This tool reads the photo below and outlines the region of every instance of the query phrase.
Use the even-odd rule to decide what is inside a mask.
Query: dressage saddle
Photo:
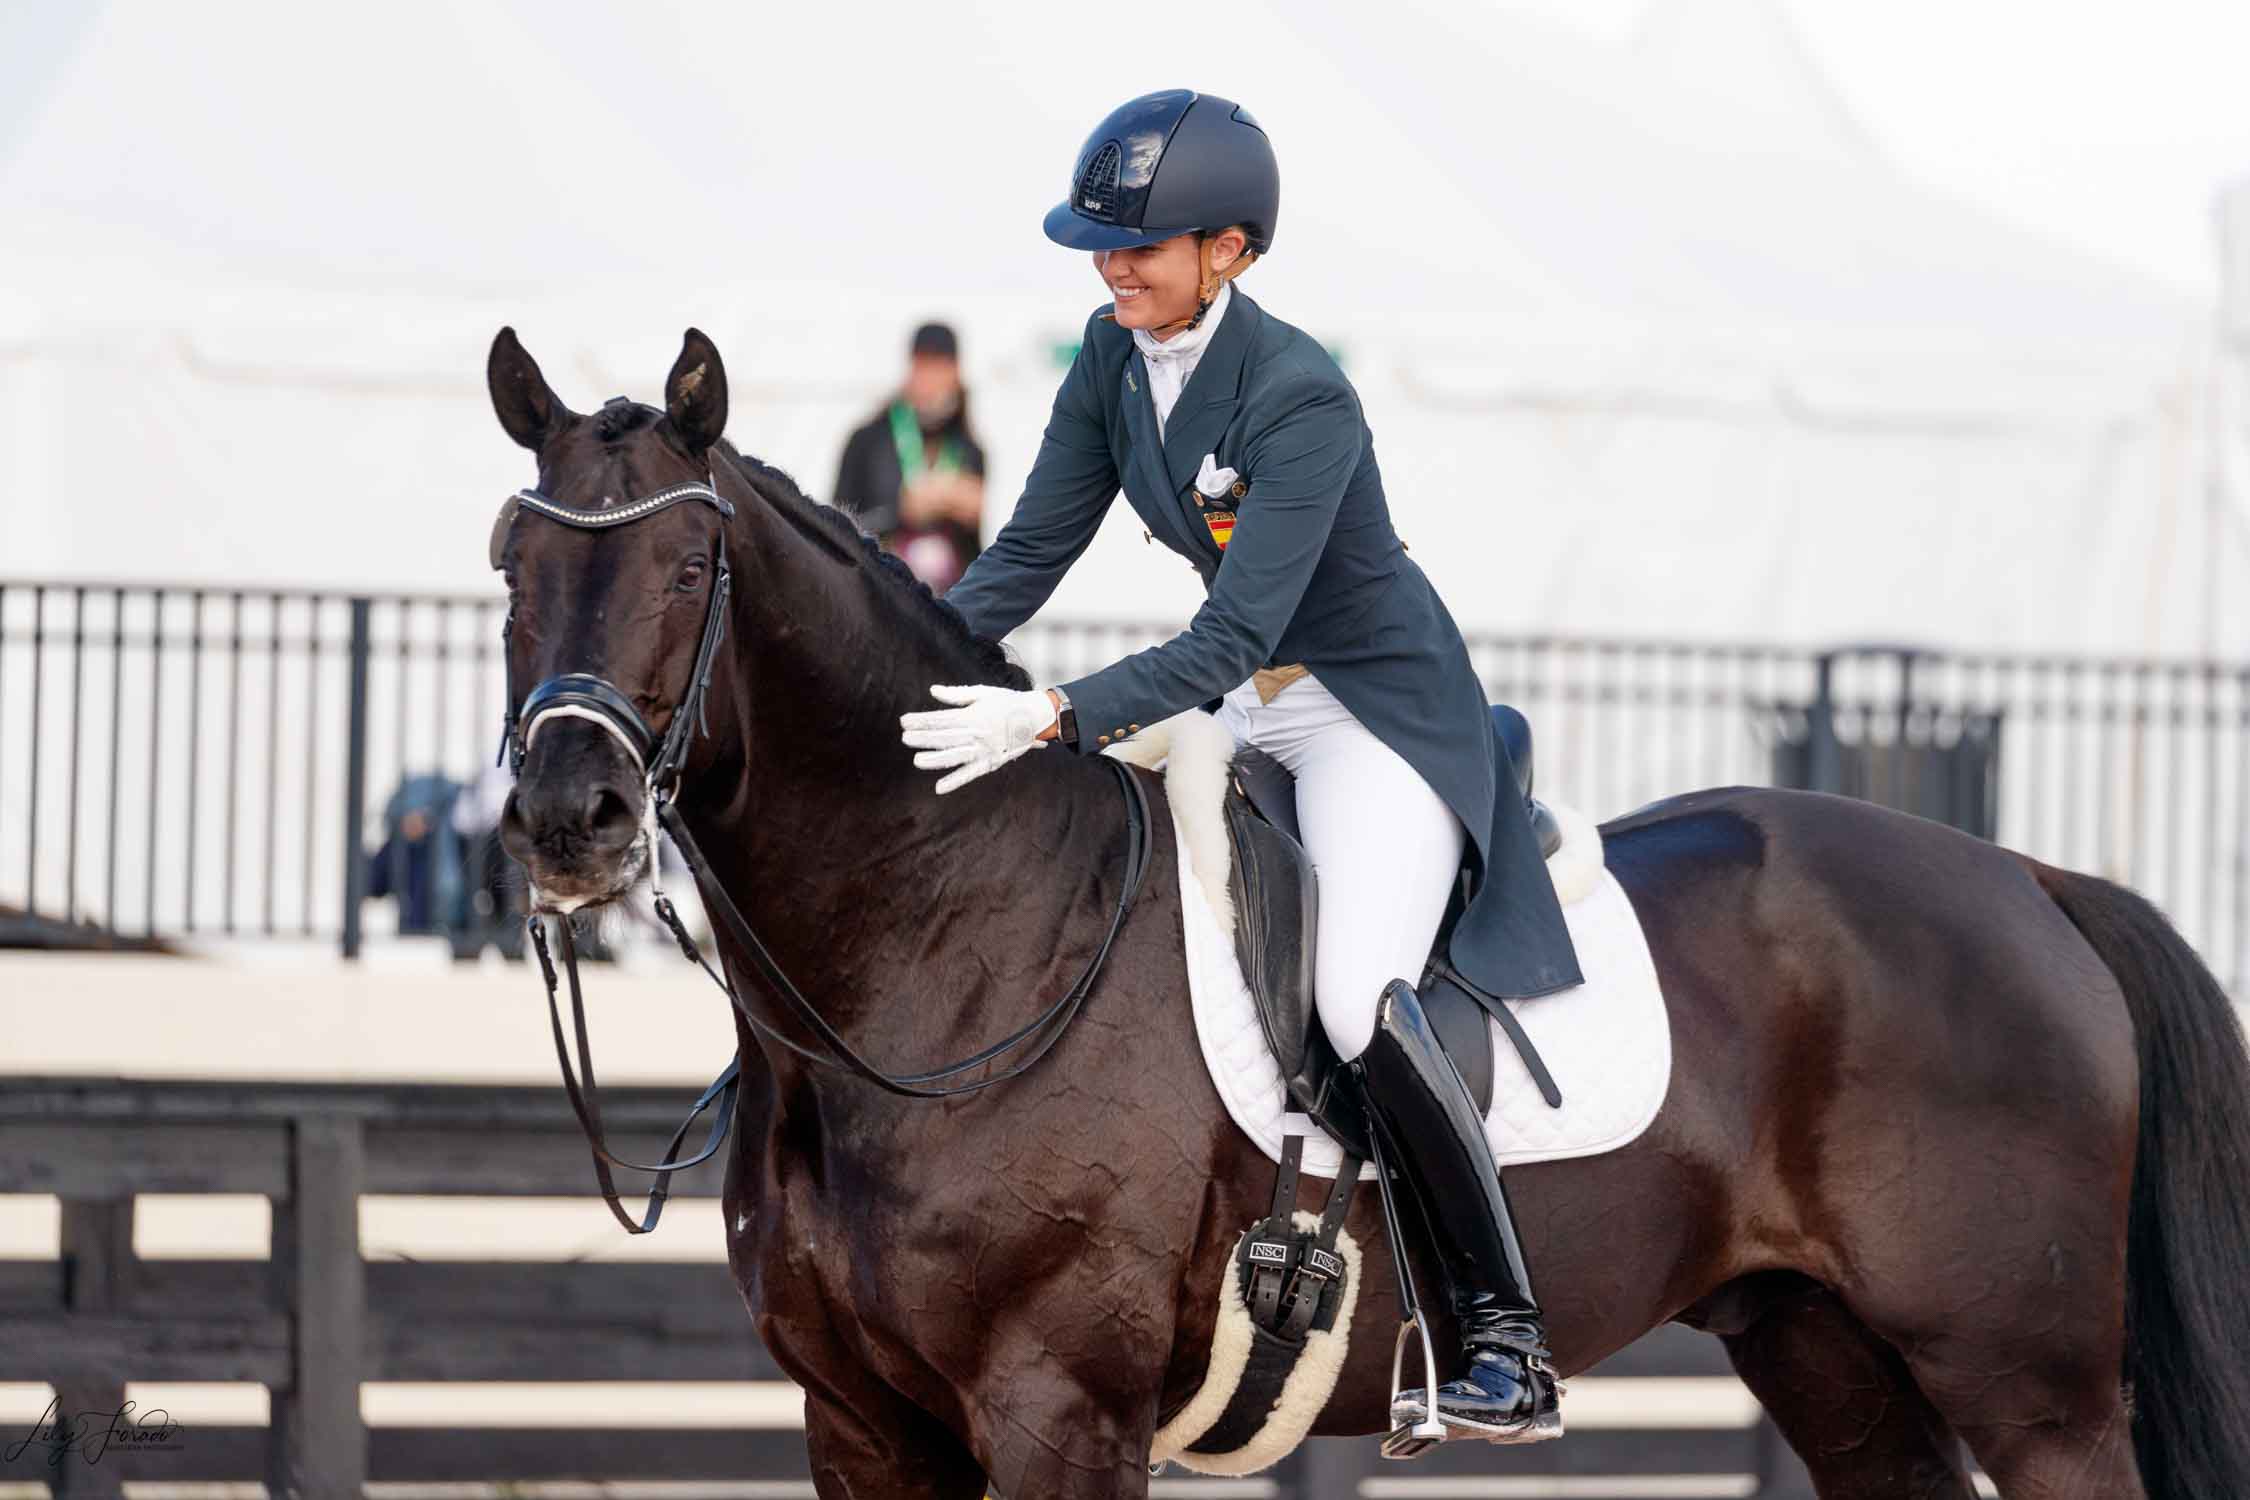
[[[1233,857],[1230,883],[1236,915],[1235,948],[1264,1032],[1295,1104],[1347,1151],[1370,1160],[1367,1123],[1354,1091],[1341,1086],[1341,1062],[1316,1017],[1313,992],[1317,891],[1313,866],[1301,843],[1292,773],[1263,751],[1247,746],[1237,754],[1224,808]],[[1465,865],[1433,945],[1432,966],[1420,978],[1419,997],[1434,1031],[1481,1111],[1489,1109],[1495,1084],[1491,1016],[1501,1021],[1552,1105],[1560,1101],[1551,1079],[1504,1005],[1490,1009],[1458,985],[1431,981],[1466,902],[1471,872]],[[1531,725],[1517,709],[1494,704],[1492,722],[1513,763],[1518,787],[1543,856],[1552,856],[1561,843],[1561,828],[1551,811],[1534,799]]]

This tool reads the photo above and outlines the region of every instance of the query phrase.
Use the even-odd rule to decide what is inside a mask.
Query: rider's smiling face
[[[1113,296],[1116,323],[1123,328],[1152,330],[1189,319],[1196,313],[1201,278],[1200,235],[1184,234],[1149,246],[1092,254],[1093,265]],[[1228,229],[1213,237],[1213,268],[1223,270],[1239,257],[1245,245],[1240,230]]]

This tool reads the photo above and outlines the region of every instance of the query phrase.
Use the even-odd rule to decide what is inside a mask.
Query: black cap
[[[1280,190],[1277,162],[1269,140],[1248,111],[1229,100],[1186,89],[1147,94],[1123,104],[1096,126],[1081,148],[1072,171],[1070,196],[1047,214],[1044,226],[1047,237],[1069,248],[1099,252],[1151,244],[1185,233],[1244,225],[1249,251],[1263,256],[1270,249],[1277,220]]]
[[[933,322],[924,324],[915,330],[910,345],[910,356],[931,356],[958,360],[958,342],[954,331],[948,324]]]

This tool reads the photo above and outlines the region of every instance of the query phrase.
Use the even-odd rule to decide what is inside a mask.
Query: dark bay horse
[[[1608,861],[1645,925],[1670,1007],[1675,1075],[1660,1117],[1614,1154],[1508,1173],[1562,1371],[1580,1371],[1667,1319],[1713,1330],[1829,1497],[1969,1497],[1951,1434],[1962,1436],[2007,1498],[2250,1496],[2250,1067],[2228,999],[2190,950],[2140,898],[1922,821],[1823,796],[1734,789],[1678,797],[1607,826]],[[584,511],[706,481],[732,506],[683,505],[609,531],[518,517],[505,538],[515,685],[580,671],[614,682],[660,735],[687,689],[722,533],[734,581],[707,701],[709,733],[693,739],[676,803],[724,888],[828,1022],[893,1070],[967,1055],[1026,1022],[1082,970],[1118,899],[1125,818],[1114,776],[1088,759],[1050,749],[941,801],[898,744],[896,720],[937,682],[1024,682],[1022,674],[788,479],[725,443],[726,379],[716,348],[692,330],[657,407],[567,411],[507,330],[487,371],[501,425],[537,458],[539,492]],[[1090,1004],[1049,1057],[1014,1082],[942,1104],[897,1098],[771,1044],[737,1018],[745,1091],[724,1194],[730,1260],[760,1337],[805,1391],[810,1462],[822,1497],[1141,1497],[1152,1433],[1202,1377],[1222,1257],[1263,1210],[1272,1168],[1230,1122],[1207,1078],[1188,1011],[1171,827],[1158,802],[1154,869]],[[640,871],[642,785],[618,739],[587,719],[556,719],[531,745],[504,834],[548,910],[614,900]],[[1319,1432],[1381,1431],[1396,1293],[1371,1193],[1351,1221],[1370,1262],[1348,1368]],[[719,946],[749,1004],[764,1001],[738,944]]]

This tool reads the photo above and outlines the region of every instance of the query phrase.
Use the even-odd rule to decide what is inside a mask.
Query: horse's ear
[[[488,358],[488,388],[499,422],[515,442],[537,453],[572,415],[551,390],[535,362],[520,344],[513,329],[504,326],[495,337]]]
[[[700,331],[690,327],[685,333],[680,354],[666,381],[666,410],[672,427],[691,452],[700,455],[722,438],[727,420],[728,390],[724,368],[714,343]]]

